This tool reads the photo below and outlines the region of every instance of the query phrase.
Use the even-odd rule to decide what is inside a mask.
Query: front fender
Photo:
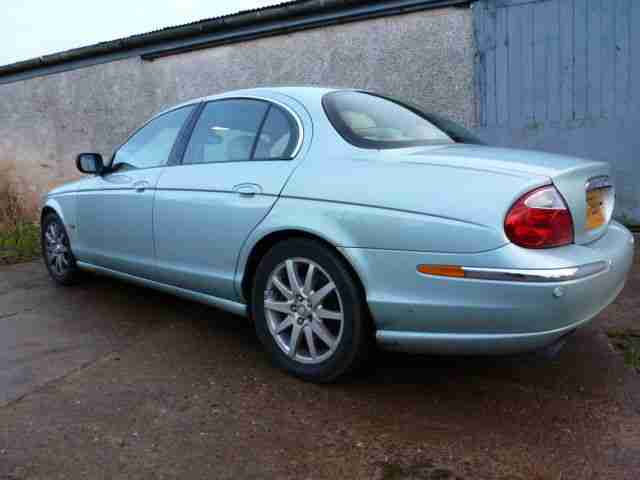
[[[60,218],[65,226],[69,240],[72,246],[77,237],[76,195],[73,193],[67,193],[54,196],[47,196],[43,201],[41,211],[43,213],[45,209],[52,209]]]

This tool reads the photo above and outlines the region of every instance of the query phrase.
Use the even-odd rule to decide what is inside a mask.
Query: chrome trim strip
[[[465,274],[464,279],[474,279],[503,281],[530,282],[545,283],[571,281],[595,275],[609,270],[611,262],[603,261],[592,263],[574,267],[554,269],[504,269],[490,268],[462,267]]]
[[[180,297],[195,301],[222,309],[233,314],[245,317],[248,317],[247,306],[243,304],[228,300],[166,284],[124,273],[95,265],[89,263],[78,261],[77,265],[80,269],[90,271],[94,273],[110,276],[115,278],[158,290]]]

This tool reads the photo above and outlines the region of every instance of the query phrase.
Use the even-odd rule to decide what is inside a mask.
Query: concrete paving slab
[[[0,269],[0,311],[11,315],[0,319],[0,390],[4,404],[0,409],[0,479],[111,478],[233,478],[524,479],[640,479],[640,375],[625,366],[621,355],[611,348],[604,329],[636,324],[640,305],[640,263],[636,267],[621,297],[588,327],[578,332],[553,361],[534,357],[465,358],[379,354],[369,372],[336,385],[320,386],[303,383],[271,367],[247,321],[204,306],[111,280],[91,276],[82,286],[67,289],[52,287],[39,263]]]

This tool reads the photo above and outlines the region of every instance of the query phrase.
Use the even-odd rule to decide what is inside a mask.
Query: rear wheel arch
[[[299,238],[313,240],[336,253],[352,276],[362,296],[362,301],[366,304],[366,290],[359,274],[347,257],[332,243],[318,235],[301,230],[289,229],[272,232],[260,239],[253,247],[247,259],[245,266],[241,283],[242,295],[249,304],[251,300],[251,291],[254,277],[260,262],[267,252],[274,246],[281,241]]]
[[[249,306],[250,316],[253,320],[258,338],[276,366],[304,380],[322,383],[330,382],[345,374],[354,372],[367,365],[367,360],[375,345],[375,331],[360,279],[341,251],[321,238],[312,234],[300,235],[296,232],[287,234],[284,240],[277,240],[266,251],[266,242],[262,245],[266,252],[260,260],[253,278],[248,276],[252,284]],[[322,295],[314,300],[316,291]],[[299,282],[304,274],[304,286]],[[331,325],[324,324],[331,318]]]

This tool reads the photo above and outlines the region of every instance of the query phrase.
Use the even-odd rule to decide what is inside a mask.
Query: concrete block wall
[[[79,176],[74,163],[75,154],[84,151],[97,151],[107,156],[139,125],[155,112],[184,100],[234,89],[266,85],[297,84],[342,86],[372,89],[412,100],[430,110],[447,114],[471,127],[476,119],[473,78],[474,46],[472,17],[470,8],[443,8],[310,30],[171,56],[148,62],[136,57],[7,84],[0,85],[0,180],[15,183],[29,206],[35,211],[41,195],[54,186]]]

